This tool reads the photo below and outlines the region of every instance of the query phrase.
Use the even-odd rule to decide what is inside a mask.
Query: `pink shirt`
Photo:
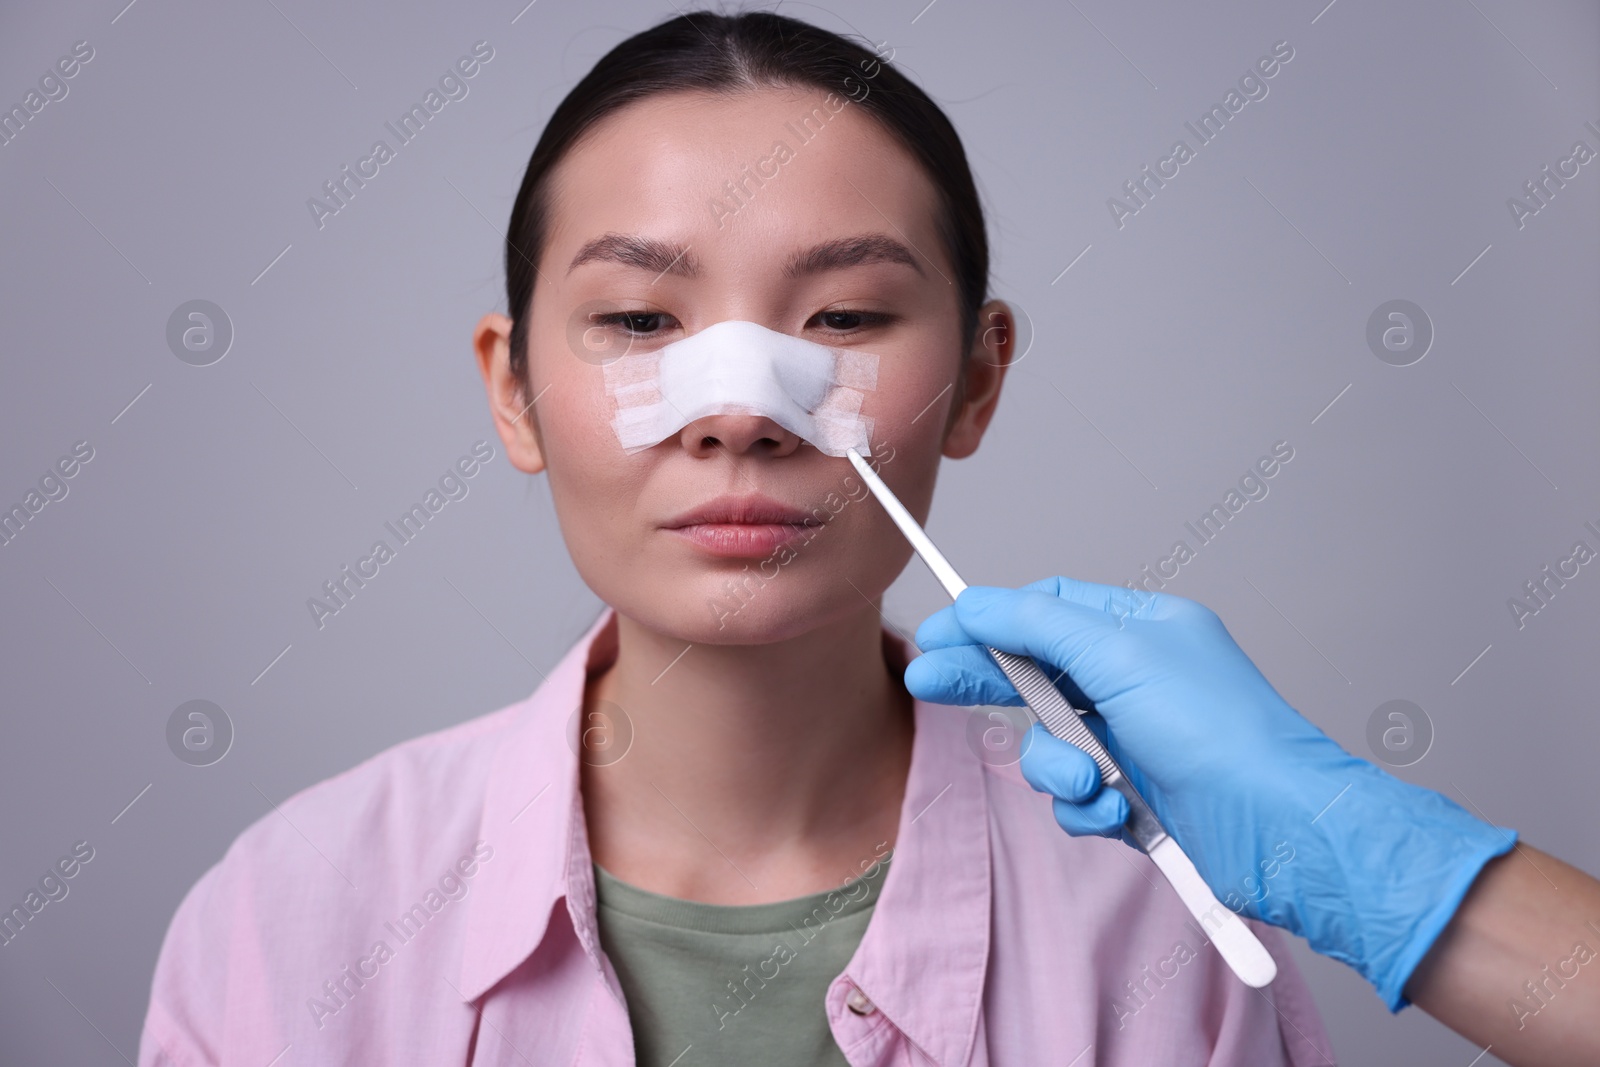
[[[635,1058],[627,1009],[615,972],[598,943],[593,873],[579,785],[575,727],[587,674],[615,656],[614,615],[608,608],[529,698],[464,724],[405,742],[284,801],[244,832],[186,896],[171,922],[155,972],[138,1065],[290,1067],[315,1064],[632,1065]],[[1331,1048],[1307,988],[1274,929],[1251,922],[1278,961],[1279,977],[1266,991],[1250,990],[1231,974],[1149,860],[1117,841],[1070,838],[1053,823],[1049,798],[1028,786],[1016,766],[993,767],[977,759],[966,743],[967,710],[916,702],[913,753],[893,858],[869,926],[848,966],[829,986],[824,1007],[834,1036],[851,1065],[1240,1065],[1332,1065]],[[909,647],[885,629],[885,655],[903,668]]]

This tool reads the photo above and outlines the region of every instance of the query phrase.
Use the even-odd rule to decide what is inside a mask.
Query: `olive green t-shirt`
[[[602,946],[617,972],[627,1003],[639,1067],[700,1067],[748,1064],[849,1067],[832,1035],[824,1004],[827,988],[846,967],[867,927],[889,863],[881,859],[875,867],[839,888],[784,901],[754,905],[722,906],[668,897],[622,882],[595,863],[598,924]]]

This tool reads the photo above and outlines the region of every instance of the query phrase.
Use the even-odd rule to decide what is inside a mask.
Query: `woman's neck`
[[[587,757],[581,768],[585,811],[594,861],[626,882],[666,895],[718,904],[745,904],[787,899],[837,886],[894,845],[914,735],[913,701],[885,659],[878,611],[864,602],[862,612],[789,640],[759,645],[685,645],[617,614],[617,657],[585,687],[585,713],[625,714],[632,745],[613,763]]]

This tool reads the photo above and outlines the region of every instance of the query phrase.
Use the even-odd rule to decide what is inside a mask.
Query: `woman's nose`
[[[689,454],[702,458],[714,456],[719,450],[738,455],[751,453],[777,457],[787,456],[799,449],[801,438],[766,416],[743,414],[716,414],[692,421],[681,430],[679,435],[682,446]]]

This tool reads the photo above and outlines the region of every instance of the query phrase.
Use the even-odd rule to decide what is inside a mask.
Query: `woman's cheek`
[[[542,436],[552,464],[559,459],[574,465],[616,463],[626,458],[611,423],[615,405],[606,392],[600,368],[572,360],[550,377],[542,394],[537,394],[536,407]]]
[[[935,372],[919,371],[911,367],[896,366],[887,375],[881,371],[876,395],[863,405],[863,412],[873,418],[873,439],[875,454],[882,454],[890,448],[896,453],[906,451],[916,455],[929,451],[938,454],[953,392],[951,381]]]
[[[536,402],[540,434],[546,458],[546,472],[561,523],[570,543],[576,537],[586,541],[614,536],[618,530],[607,523],[608,516],[614,518],[635,457],[626,456],[611,426],[611,406],[597,372],[587,375],[569,373],[552,379],[545,394]]]

